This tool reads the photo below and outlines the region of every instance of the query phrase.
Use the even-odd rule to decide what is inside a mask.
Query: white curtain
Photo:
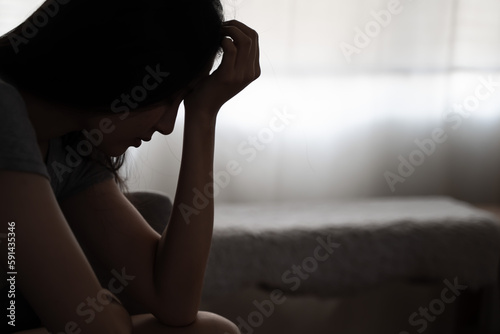
[[[215,168],[218,185],[217,201],[277,201],[291,199],[351,198],[372,196],[425,195],[448,195],[475,202],[500,201],[500,0],[225,0],[226,19],[239,19],[260,32],[262,76],[239,95],[225,105],[218,116]],[[131,148],[127,154],[128,162],[124,171],[132,190],[151,189],[163,191],[174,196],[181,152],[183,119],[181,108],[174,133],[168,136],[155,135],[150,143],[144,143],[139,149]]]
[[[449,195],[469,201],[483,202],[500,201],[500,2],[493,0],[416,0],[412,1],[326,0],[227,0],[227,19],[236,18],[256,29],[260,33],[263,75],[245,91],[228,103],[220,113],[218,121],[215,171],[219,173],[218,201],[262,201],[296,199],[345,198],[393,195]],[[155,188],[174,195],[181,150],[182,117],[175,133],[168,137],[155,136],[154,141],[131,152],[130,185],[135,189]],[[234,176],[226,172],[230,161],[235,161],[240,168]],[[276,114],[280,114],[286,119],[278,122]],[[402,160],[419,166],[407,166]],[[455,104],[465,104],[463,111]]]

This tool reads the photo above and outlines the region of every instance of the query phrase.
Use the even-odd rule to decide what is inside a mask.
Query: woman
[[[0,238],[2,273],[8,276],[0,282],[7,312],[4,332],[33,333],[239,333],[235,325],[220,316],[198,310],[213,227],[213,198],[205,206],[194,205],[196,190],[211,186],[216,116],[221,106],[260,75],[258,37],[254,31],[238,21],[223,22],[220,0],[49,0],[19,27],[0,38],[0,232],[8,237]],[[117,172],[127,147],[140,145],[141,140],[149,140],[156,130],[165,136],[172,131],[179,105],[183,100],[185,108],[184,142],[178,185],[168,226],[161,236],[154,231],[124,196]],[[116,296],[129,300],[148,310],[147,314],[131,315]],[[96,268],[108,274],[102,287],[95,273]],[[210,74],[213,63],[219,52],[223,53],[220,66]]]

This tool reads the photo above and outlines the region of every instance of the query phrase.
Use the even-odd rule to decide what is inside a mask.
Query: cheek
[[[129,147],[137,144],[137,140],[135,139],[138,135],[133,125],[128,127],[123,126],[123,123],[122,126],[116,126],[112,131],[108,131],[108,133],[103,133],[102,140],[101,144],[99,146],[100,150],[111,156],[119,156]]]
[[[99,150],[103,152],[105,154],[112,157],[117,157],[125,153],[129,146],[123,143],[116,142],[112,142],[109,140],[104,140],[101,145],[98,146]]]
[[[133,127],[127,128],[123,126],[116,126],[113,130],[108,133],[104,134],[103,141],[104,143],[108,142],[111,143],[113,142],[122,140],[126,138],[131,138],[132,134]]]
[[[88,124],[85,135],[93,145],[106,154],[115,157],[122,155],[127,149],[127,148],[138,144],[135,138],[141,136],[141,126],[145,126],[144,121],[144,117],[125,117],[122,115],[108,115],[110,116],[100,117]],[[128,116],[134,116],[131,112]]]

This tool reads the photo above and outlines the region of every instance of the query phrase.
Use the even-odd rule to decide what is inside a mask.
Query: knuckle
[[[247,37],[243,39],[242,38],[242,42],[247,46],[251,46],[253,43],[253,42],[252,38],[248,37]]]
[[[252,39],[257,41],[259,39],[259,35],[258,35],[257,31],[256,31],[252,29],[250,29],[250,34]]]
[[[236,47],[232,46],[230,46],[230,48],[229,46],[225,52],[230,54],[233,55],[237,53],[237,51]]]
[[[232,53],[230,54],[236,53],[237,49],[235,45],[231,42],[230,41],[226,41],[224,47],[225,45],[224,52],[227,53]]]
[[[249,79],[249,75],[247,73],[243,73],[236,78],[235,79],[235,83],[237,83],[239,85],[245,84]]]
[[[243,82],[246,83],[248,83],[254,81],[256,78],[256,74],[258,73],[250,73],[246,75],[245,76]]]

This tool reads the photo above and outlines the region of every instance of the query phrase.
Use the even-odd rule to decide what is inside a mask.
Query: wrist
[[[199,108],[195,109],[185,109],[185,125],[193,125],[202,127],[207,128],[215,128],[217,115],[218,114],[218,110],[209,109],[205,108]]]

